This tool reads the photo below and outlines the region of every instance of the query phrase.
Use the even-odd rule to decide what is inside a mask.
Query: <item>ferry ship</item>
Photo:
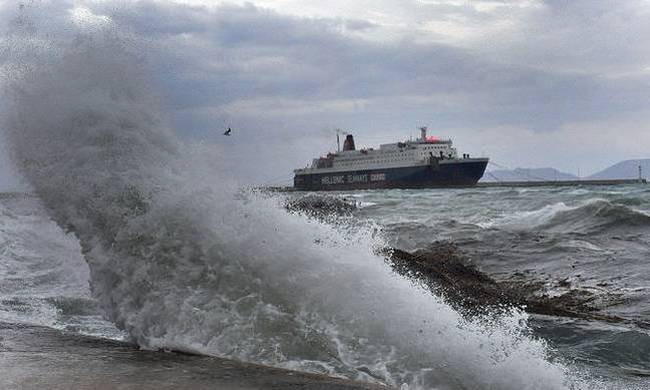
[[[342,150],[314,159],[310,167],[294,170],[294,189],[310,191],[394,188],[428,188],[474,186],[483,175],[489,160],[488,158],[472,158],[468,153],[459,157],[450,139],[441,139],[427,135],[427,128],[422,126],[420,139],[380,145],[379,149],[370,148],[356,150],[353,135],[347,134]]]

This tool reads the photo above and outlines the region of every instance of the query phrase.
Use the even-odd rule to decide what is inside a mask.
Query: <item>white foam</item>
[[[421,388],[564,389],[572,382],[565,366],[549,361],[546,343],[530,337],[525,313],[515,311],[498,319],[467,321],[437,297],[393,273],[373,251],[383,243],[368,229],[345,237],[334,227],[284,212],[273,200],[239,192],[230,178],[214,170],[211,154],[180,142],[168,128],[147,83],[146,72],[134,58],[139,49],[131,40],[127,48],[110,22],[82,29],[72,45],[52,40],[35,52],[23,46],[19,35],[11,43],[20,48],[11,59],[29,71],[9,86],[11,101],[2,117],[14,158],[57,222],[77,235],[90,268],[93,293],[113,321],[144,347],[185,349],[278,366],[324,372]],[[60,28],[75,31],[73,23]]]

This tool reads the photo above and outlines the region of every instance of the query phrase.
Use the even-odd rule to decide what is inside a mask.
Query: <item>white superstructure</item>
[[[450,139],[444,140],[426,135],[426,128],[421,128],[421,137],[413,141],[409,141],[385,144],[380,145],[379,149],[371,148],[356,150],[354,146],[354,140],[351,135],[347,135],[343,149],[335,153],[329,153],[325,156],[313,160],[311,166],[295,170],[295,174],[311,174],[316,173],[350,171],[414,166],[430,164],[432,158],[438,159],[439,163],[459,160],[456,149]],[[463,155],[463,159],[469,158],[469,155]]]

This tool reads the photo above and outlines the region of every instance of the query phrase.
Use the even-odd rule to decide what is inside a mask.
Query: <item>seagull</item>
[[[223,134],[223,135],[228,136],[232,135],[231,134],[231,130],[232,131],[230,127],[228,127],[228,128]]]

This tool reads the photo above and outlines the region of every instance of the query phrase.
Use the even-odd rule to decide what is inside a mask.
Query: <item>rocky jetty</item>
[[[638,326],[646,328],[650,327],[650,323],[635,321],[607,314],[605,309],[622,302],[619,294],[604,290],[595,292],[585,288],[573,287],[567,280],[547,281],[528,273],[517,273],[497,280],[482,272],[462,253],[454,243],[443,241],[435,241],[428,248],[409,252],[394,248],[385,248],[379,251],[396,272],[425,286],[442,297],[452,306],[463,313],[469,315],[491,313],[512,307],[518,307],[530,313],[595,320],[618,323],[633,323]]]
[[[357,204],[352,200],[326,195],[319,195],[312,194],[293,199],[289,199],[284,206],[287,211],[303,213],[309,216],[319,218],[329,218],[333,216],[351,216],[353,212],[357,210]]]

